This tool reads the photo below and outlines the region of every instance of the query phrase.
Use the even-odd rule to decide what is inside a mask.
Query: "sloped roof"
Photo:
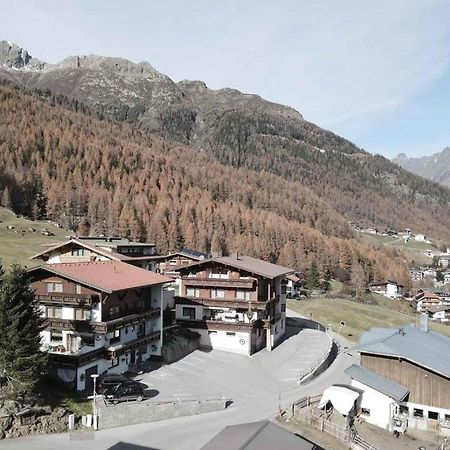
[[[433,314],[437,312],[450,310],[450,305],[440,305],[438,306],[428,306],[424,309],[427,309],[425,310]]]
[[[121,261],[131,260],[134,259],[116,252],[104,250],[93,245],[85,241],[74,238],[67,239],[69,240],[58,243],[47,249],[41,252],[30,257],[30,259],[37,259],[43,256],[51,254],[54,251],[67,246],[75,244],[78,246],[85,248],[93,252],[114,260]]]
[[[387,328],[372,328],[362,334],[359,342],[356,347],[360,352],[388,356],[399,357],[414,363],[446,377],[450,379],[450,338],[432,331],[425,332],[413,326],[409,326],[401,329]]]
[[[190,265],[180,269],[181,271],[206,264],[217,263],[229,267],[241,270],[267,278],[272,279],[280,276],[289,274],[294,272],[294,270],[289,268],[267,262],[263,260],[241,255],[230,256],[216,257],[196,263]]]
[[[204,446],[200,450],[272,450],[276,449],[291,450],[324,450],[323,448],[302,437],[292,433],[269,421],[265,421],[229,426],[226,427]]]
[[[109,293],[130,289],[164,284],[165,283],[173,282],[172,278],[142,269],[129,264],[117,261],[98,261],[94,262],[74,263],[48,264],[33,268],[28,271],[31,274],[41,271],[45,271],[103,291]]]
[[[392,398],[397,401],[401,401],[408,395],[409,391],[405,387],[386,378],[358,365],[354,364],[343,371],[353,379],[358,381]]]

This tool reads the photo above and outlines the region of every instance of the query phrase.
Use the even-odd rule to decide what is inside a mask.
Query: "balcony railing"
[[[250,323],[240,322],[242,321],[229,321],[214,319],[193,320],[191,319],[177,319],[178,324],[188,328],[200,329],[217,330],[221,330],[241,332],[250,332],[254,329],[262,327],[263,323],[261,320],[257,320]]]
[[[125,343],[111,346],[107,349],[107,358],[111,359],[119,356],[123,354],[128,351],[136,349],[142,346],[160,339],[161,335],[161,331],[155,331],[155,332]]]
[[[131,325],[150,318],[159,317],[161,313],[161,308],[155,308],[149,311],[139,314],[133,314],[109,321],[101,322],[93,322],[85,320],[74,320],[58,318],[45,318],[45,327],[70,331],[87,332],[92,332],[104,334],[126,326]]]
[[[47,294],[36,294],[36,298],[40,303],[44,304],[48,303],[53,304],[63,304],[81,306],[86,305],[90,305],[99,301],[99,297],[97,295],[87,296],[82,294],[68,293],[49,293]]]
[[[252,288],[254,285],[255,279],[229,279],[207,278],[182,277],[183,283],[186,286],[209,287],[214,287],[237,288]]]
[[[271,299],[264,301],[257,301],[251,300],[251,301],[235,299],[224,299],[196,297],[180,296],[175,296],[175,300],[176,304],[190,304],[207,306],[214,307],[224,307],[238,309],[248,309],[250,305],[250,307],[255,310],[265,311],[268,305],[275,303],[279,301],[279,297],[275,297]]]
[[[50,353],[50,358],[51,362],[60,365],[74,366],[77,367],[81,366],[97,359],[104,358],[106,355],[104,346],[85,353],[80,354]]]

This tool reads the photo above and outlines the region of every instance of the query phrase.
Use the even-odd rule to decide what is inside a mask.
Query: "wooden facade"
[[[439,408],[450,409],[450,379],[407,360],[396,357],[392,357],[361,352],[361,366],[402,385],[410,391],[409,402],[433,406]]]

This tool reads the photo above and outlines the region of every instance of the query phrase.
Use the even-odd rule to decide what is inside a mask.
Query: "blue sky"
[[[202,79],[211,88],[231,87],[260,95],[270,100],[292,106],[306,118],[345,137],[367,150],[391,157],[402,151],[413,157],[428,154],[441,150],[450,143],[450,5],[447,0],[297,0],[257,1],[213,0],[129,1],[107,0],[22,0],[15,2],[0,0],[0,38],[19,44],[37,58],[50,62],[56,62],[69,55],[90,53],[125,57],[136,62],[145,60],[177,81],[183,79]]]

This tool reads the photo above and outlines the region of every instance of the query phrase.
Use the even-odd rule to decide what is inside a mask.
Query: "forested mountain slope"
[[[131,126],[98,118],[94,115],[80,112],[80,107],[62,98],[33,94],[11,85],[0,85],[0,204],[37,218],[45,217],[58,221],[68,228],[74,228],[81,222],[87,221],[94,233],[117,234],[156,242],[158,251],[165,252],[184,245],[201,250],[237,251],[261,257],[300,269],[309,267],[314,260],[323,274],[331,273],[338,267],[349,269],[355,264],[363,266],[368,279],[390,276],[404,282],[409,277],[402,254],[394,250],[377,250],[354,239],[345,219],[326,201],[299,182],[285,180],[274,174],[220,164],[213,156],[200,153],[186,146],[154,137]]]
[[[399,229],[409,227],[416,232],[424,232],[436,238],[450,239],[450,218],[449,190],[406,171],[381,156],[374,156],[360,149],[350,142],[307,121],[295,109],[269,102],[255,95],[245,94],[232,89],[209,90],[203,82],[195,81],[174,82],[168,77],[158,72],[148,63],[135,64],[127,60],[90,55],[70,57],[58,64],[50,64],[34,59],[24,50],[3,40],[0,44],[0,75],[28,88],[47,89],[73,98],[111,118],[130,123],[139,128],[187,145],[202,153],[212,154],[218,161],[237,168],[243,167],[282,176],[286,180],[299,181],[346,219],[364,226]]]

